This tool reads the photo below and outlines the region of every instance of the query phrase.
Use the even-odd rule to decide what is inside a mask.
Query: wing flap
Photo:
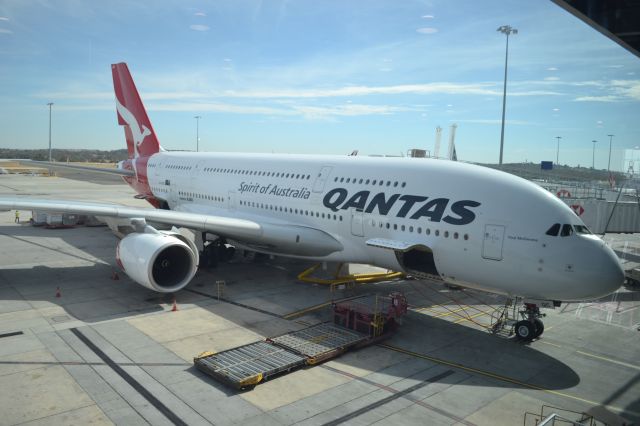
[[[407,242],[382,238],[374,238],[366,241],[366,244],[369,246],[387,249],[393,250],[406,251],[410,249],[416,245],[415,243],[411,243]]]

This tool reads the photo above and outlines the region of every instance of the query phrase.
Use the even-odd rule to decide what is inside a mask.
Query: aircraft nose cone
[[[600,298],[612,293],[619,289],[624,283],[625,275],[618,257],[612,249],[603,243],[602,246],[599,262],[596,263],[597,267],[590,278],[590,287],[594,294],[589,298]]]

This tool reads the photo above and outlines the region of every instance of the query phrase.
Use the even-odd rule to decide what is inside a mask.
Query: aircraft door
[[[332,168],[331,166],[323,166],[317,176],[313,188],[313,192],[319,193],[324,191],[325,184],[331,172]]]
[[[169,190],[169,199],[167,200],[172,209],[173,208],[178,204],[178,191],[176,187],[175,182],[168,179],[165,181],[165,185],[167,185]]]
[[[236,206],[236,195],[235,191],[229,191],[228,193],[227,206],[229,210],[235,210]]]
[[[364,225],[363,212],[354,210],[352,210],[351,217],[351,231],[352,235],[361,237],[364,236]]]
[[[159,160],[156,164],[155,169],[155,176],[159,179],[162,175],[161,171],[163,166],[164,161],[163,160]]]
[[[197,184],[201,174],[201,172],[203,168],[204,161],[197,161],[195,165],[191,172],[190,179],[191,177],[191,187],[194,188],[196,184]]]
[[[497,260],[502,260],[503,242],[505,230],[505,226],[501,225],[495,225],[487,224],[485,227],[482,251],[482,257],[486,259]]]

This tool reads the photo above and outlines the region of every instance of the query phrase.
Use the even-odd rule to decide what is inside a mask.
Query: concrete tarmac
[[[259,425],[326,424],[532,425],[553,411],[573,420],[588,412],[607,424],[640,423],[640,291],[626,287],[602,301],[567,305],[547,311],[543,338],[525,345],[507,334],[487,331],[504,300],[501,296],[453,288],[425,280],[404,280],[329,291],[327,287],[296,281],[296,276],[311,264],[279,258],[259,260],[241,256],[214,269],[199,271],[191,285],[175,295],[178,311],[171,312],[173,297],[142,288],[120,273],[114,281],[116,238],[107,227],[47,229],[14,223],[13,211],[0,214],[0,424],[120,424]],[[242,393],[214,381],[193,368],[192,357],[204,351],[220,351],[328,320],[330,301],[359,294],[404,292],[412,306],[399,331],[390,340],[267,382]],[[0,195],[116,202],[137,206],[145,206],[126,185],[29,176],[1,175]],[[637,247],[640,241],[637,235],[614,236],[618,247]],[[216,282],[226,282],[220,301]],[[31,215],[22,211],[23,221]]]

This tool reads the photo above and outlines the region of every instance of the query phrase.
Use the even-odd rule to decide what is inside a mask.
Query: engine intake
[[[146,288],[165,293],[178,291],[189,283],[197,271],[198,255],[194,247],[179,234],[160,232],[153,233],[131,233],[118,243],[116,256],[118,264],[129,277]]]

